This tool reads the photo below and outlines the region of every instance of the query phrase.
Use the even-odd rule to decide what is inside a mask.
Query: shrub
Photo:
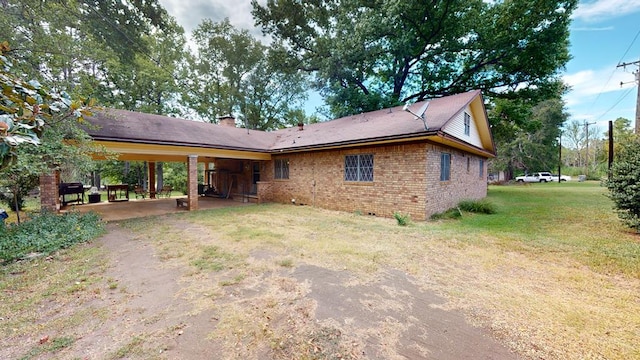
[[[485,199],[479,200],[466,200],[462,201],[458,204],[458,208],[461,210],[473,213],[492,214],[496,213],[496,208],[494,204]]]
[[[457,208],[452,208],[444,212],[434,214],[429,218],[432,220],[457,219],[460,218],[462,215],[459,209]]]
[[[67,248],[77,243],[85,242],[93,239],[104,233],[104,224],[96,213],[88,213],[82,214],[73,212],[60,215],[48,212],[43,212],[35,215],[29,220],[19,225],[0,226],[0,263],[6,263],[24,258],[33,253],[44,255],[52,253],[60,249]]]
[[[394,214],[393,215],[397,222],[399,226],[405,226],[409,224],[410,220],[410,216],[407,214],[403,214],[399,212],[394,212]]]
[[[623,222],[627,226],[640,232],[640,143],[633,142],[624,146],[619,153],[616,162],[612,165],[610,179],[604,182],[609,191],[609,196],[613,202],[618,216]]]

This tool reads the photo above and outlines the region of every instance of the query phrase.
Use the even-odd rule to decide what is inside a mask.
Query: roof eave
[[[144,139],[126,139],[119,137],[115,137],[95,136],[91,135],[91,138],[96,141],[101,141],[121,143],[128,143],[171,146],[184,146],[211,149],[216,149],[251,152],[270,153],[270,149],[239,147],[229,146],[214,144],[192,143],[179,142],[159,141],[152,141]]]

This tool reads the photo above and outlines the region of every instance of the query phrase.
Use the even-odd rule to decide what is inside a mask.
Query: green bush
[[[60,215],[48,212],[43,212],[18,225],[0,226],[0,263],[6,263],[25,258],[32,253],[47,255],[60,249],[67,248],[77,243],[85,242],[93,239],[104,233],[104,224],[96,213],[86,213],[82,214],[73,212]]]
[[[432,220],[457,219],[460,218],[462,215],[459,209],[457,208],[452,208],[444,212],[434,214],[429,218]]]
[[[399,212],[394,212],[393,216],[397,221],[398,225],[403,226],[405,226],[409,224],[410,220],[410,216],[407,214],[403,214]]]
[[[640,233],[640,143],[633,142],[622,147],[621,151],[619,151],[617,160],[612,165],[610,179],[604,182],[609,191],[609,198],[613,201],[618,216],[624,224]]]
[[[494,204],[485,199],[479,200],[467,200],[461,201],[458,205],[458,209],[468,212],[475,213],[488,214],[492,214],[496,213],[496,208]]]

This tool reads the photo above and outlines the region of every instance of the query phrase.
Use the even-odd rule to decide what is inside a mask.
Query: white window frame
[[[468,136],[470,136],[471,118],[470,113],[469,115],[466,111],[464,114],[464,134]]]

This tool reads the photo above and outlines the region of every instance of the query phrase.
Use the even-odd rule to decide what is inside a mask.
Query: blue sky
[[[572,89],[565,97],[567,111],[570,115],[570,120],[594,122],[602,131],[606,131],[607,121],[622,117],[634,120],[637,89],[633,73],[639,67],[631,66],[626,69],[616,68],[619,62],[632,62],[640,60],[640,0],[582,0],[574,13],[570,36],[572,60],[568,63],[562,75],[564,80]],[[183,26],[188,34],[206,17],[218,22],[227,17],[234,26],[250,30],[257,36],[261,35],[260,31],[254,27],[251,11],[250,0],[159,0],[171,15]],[[311,94],[306,111],[310,113],[322,102],[318,94]],[[621,87],[620,82],[628,83]]]
[[[578,9],[574,12],[570,38],[572,59],[567,65],[562,79],[573,89],[565,96],[566,106],[572,120],[595,122],[597,127],[604,131],[608,121],[623,117],[634,121],[637,89],[633,72],[637,70],[639,66],[630,66],[625,69],[616,67],[619,63],[640,61],[640,0],[592,0],[590,1],[581,1]],[[626,83],[621,87],[620,82]]]

